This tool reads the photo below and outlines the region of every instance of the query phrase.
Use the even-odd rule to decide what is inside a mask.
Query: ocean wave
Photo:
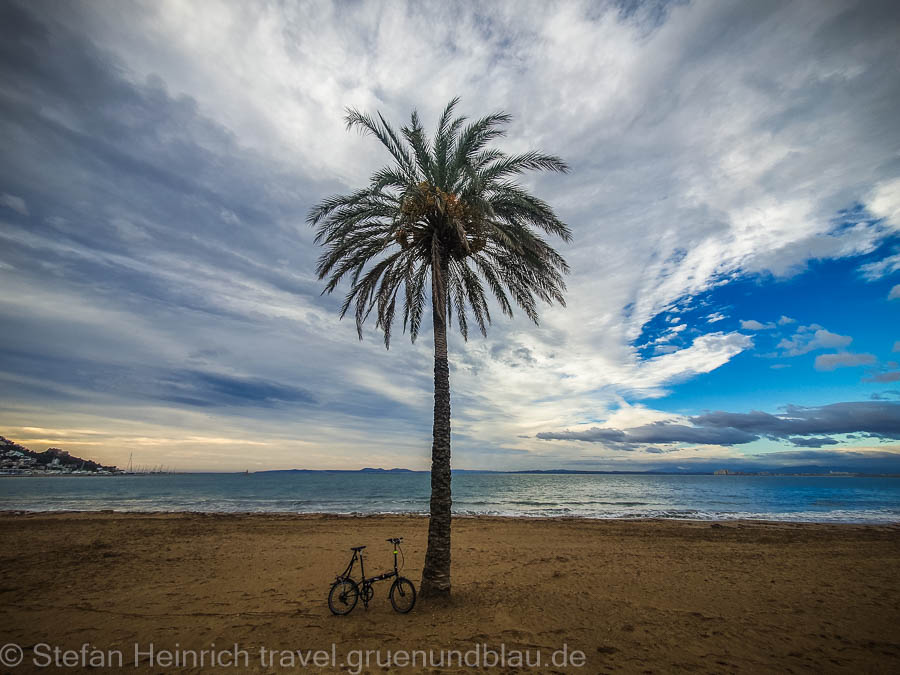
[[[704,521],[748,521],[871,524],[900,524],[900,510],[857,510],[839,509],[828,511],[783,512],[735,511],[705,511],[688,509],[588,511],[561,506],[527,511],[500,508],[468,509],[454,508],[453,515],[465,517],[492,516],[530,519],[553,518],[572,518],[592,520],[645,520],[650,519]],[[243,514],[292,513],[303,515],[366,516],[389,515],[405,515],[428,516],[428,509],[345,508],[273,508],[269,506],[245,504],[228,504],[213,502],[202,504],[178,504],[150,501],[139,504],[105,503],[87,503],[79,501],[52,504],[18,504],[0,503],[0,511],[33,512],[89,512]]]
[[[665,519],[710,521],[749,520],[793,522],[900,523],[900,480],[887,478],[784,478],[774,481],[755,479],[722,481],[710,476],[593,476],[477,475],[455,475],[453,511],[457,516],[496,516],[538,518],[631,519]],[[429,498],[420,478],[395,477],[396,490],[387,491],[367,475],[344,474],[332,476],[323,474],[253,477],[225,474],[194,475],[185,474],[147,478],[135,476],[87,481],[76,478],[4,478],[0,483],[0,510],[45,512],[60,511],[85,511],[223,513],[287,513],[353,515],[402,514],[427,515]]]

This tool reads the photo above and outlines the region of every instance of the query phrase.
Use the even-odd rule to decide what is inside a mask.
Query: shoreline
[[[538,522],[635,523],[684,523],[702,525],[716,525],[721,527],[762,525],[777,526],[846,526],[884,528],[900,530],[900,519],[880,521],[852,520],[804,520],[737,518],[695,518],[639,516],[530,515],[526,514],[467,514],[452,514],[453,520],[489,520]],[[418,512],[323,512],[259,511],[202,511],[166,510],[66,509],[52,510],[0,509],[0,517],[72,516],[143,517],[255,518],[266,519],[276,518],[306,520],[337,519],[361,519],[404,518],[427,520],[430,514]]]

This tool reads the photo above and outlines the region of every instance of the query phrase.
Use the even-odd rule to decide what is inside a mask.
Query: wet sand
[[[418,586],[425,549],[427,519],[408,516],[347,517],[343,516],[68,514],[0,514],[0,645],[21,644],[23,663],[9,672],[83,671],[94,657],[92,672],[114,672],[118,654],[131,672],[469,672],[460,658],[490,666],[489,672],[900,672],[900,527],[894,526],[470,518],[454,519],[452,600],[445,604],[420,601],[408,616],[394,613],[387,596],[390,582],[378,584],[367,612],[361,602],[348,617],[332,617],[325,602],[329,585],[350,559],[349,546],[365,544],[369,576],[391,566],[390,536],[404,536],[405,574]],[[444,668],[422,667],[422,659],[444,657]]]

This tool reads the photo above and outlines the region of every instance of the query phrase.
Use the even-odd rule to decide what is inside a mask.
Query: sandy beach
[[[441,658],[441,651],[454,650],[499,672],[896,672],[900,666],[900,526],[469,518],[454,520],[453,595],[448,605],[420,602],[409,615],[394,614],[387,597],[389,581],[379,585],[367,612],[361,604],[347,617],[332,617],[325,602],[329,584],[349,559],[349,546],[366,545],[368,575],[388,569],[391,563],[390,535],[405,537],[406,574],[417,584],[425,552],[426,518],[256,515],[147,515],[66,513],[1,515],[0,643],[22,646],[22,664],[8,672],[46,672],[45,665],[70,672],[122,665],[138,672],[469,672],[455,654],[443,654],[445,668],[423,668],[414,658]],[[540,669],[527,667],[537,658],[543,659]],[[190,661],[205,657],[204,668]]]

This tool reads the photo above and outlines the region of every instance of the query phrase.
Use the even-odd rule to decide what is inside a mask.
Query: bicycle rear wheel
[[[414,586],[411,581],[400,576],[391,586],[389,597],[394,610],[400,613],[408,613],[414,607],[416,599],[416,591]]]
[[[352,611],[356,605],[359,597],[359,590],[356,582],[350,579],[338,579],[331,587],[328,597],[328,605],[331,612],[336,615],[345,615]]]

